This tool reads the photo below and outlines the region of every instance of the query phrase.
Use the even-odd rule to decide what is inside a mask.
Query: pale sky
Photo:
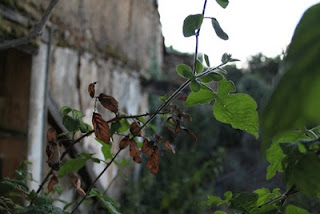
[[[215,17],[219,22],[221,27],[229,36],[229,40],[225,41],[218,38],[213,30],[210,19],[205,19],[202,26],[200,37],[199,52],[208,54],[212,65],[219,65],[222,54],[226,52],[232,54],[233,57],[241,60],[240,65],[244,63],[248,57],[256,54],[260,52],[270,57],[276,56],[284,50],[291,40],[294,30],[304,11],[311,6],[320,2],[319,0],[230,0],[227,9],[221,8],[216,2],[216,0],[208,0],[206,12],[205,16]],[[184,38],[182,32],[182,27],[184,19],[191,14],[198,14],[202,12],[204,0],[158,0],[163,34],[165,38],[165,44],[168,48],[171,45],[179,51],[193,53],[195,46],[195,37]]]

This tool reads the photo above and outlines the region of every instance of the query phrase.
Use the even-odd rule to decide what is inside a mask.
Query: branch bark
[[[6,49],[16,47],[25,44],[31,40],[36,38],[40,36],[42,31],[43,30],[51,15],[54,8],[59,1],[60,0],[51,0],[48,7],[44,13],[40,21],[33,29],[30,33],[23,37],[7,41],[3,42],[5,43],[0,44],[0,50],[4,50]]]

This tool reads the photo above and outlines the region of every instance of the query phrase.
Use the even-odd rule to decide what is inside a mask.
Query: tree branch
[[[194,60],[193,73],[196,73],[196,66],[198,54],[199,38],[201,27],[197,30],[196,35],[196,42],[195,51]],[[206,8],[207,0],[205,0],[203,8],[202,15],[204,16]]]
[[[294,185],[282,195],[275,198],[259,206],[258,208],[261,208],[262,206],[272,204],[276,202],[280,201],[282,205],[283,205],[288,197],[293,194],[298,192],[295,187],[295,185]]]
[[[8,41],[3,42],[5,43],[0,44],[0,50],[11,48],[25,44],[29,41],[36,38],[41,35],[41,33],[46,24],[50,17],[54,8],[59,1],[60,0],[51,0],[48,7],[44,13],[40,21],[34,28],[30,33],[23,37]]]

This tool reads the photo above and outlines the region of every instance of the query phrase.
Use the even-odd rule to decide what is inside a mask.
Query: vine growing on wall
[[[221,27],[216,17],[205,16],[207,0],[205,0],[202,13],[189,15],[183,22],[183,36],[196,38],[193,67],[183,64],[177,65],[176,70],[178,75],[185,78],[185,82],[178,87],[172,94],[161,97],[162,103],[155,112],[136,115],[127,115],[119,110],[118,101],[113,97],[104,93],[97,95],[95,87],[99,82],[88,84],[88,95],[95,101],[92,113],[92,126],[83,121],[84,114],[80,111],[67,106],[61,108],[62,123],[69,132],[59,134],[51,127],[47,132],[47,144],[46,153],[50,169],[36,191],[28,189],[26,182],[33,179],[30,174],[21,168],[16,171],[17,179],[6,179],[0,183],[1,193],[22,198],[30,202],[28,206],[20,206],[8,197],[0,196],[0,210],[6,213],[27,213],[31,212],[52,213],[66,213],[52,204],[53,200],[52,193],[61,193],[58,183],[64,177],[69,176],[72,185],[81,197],[79,201],[67,203],[65,209],[72,207],[70,213],[74,213],[83,202],[89,198],[96,197],[106,208],[111,213],[119,213],[118,205],[101,190],[94,187],[102,175],[113,163],[121,167],[127,164],[125,160],[118,162],[117,158],[121,151],[129,147],[129,155],[136,164],[142,164],[142,153],[147,157],[146,167],[155,175],[159,171],[162,149],[175,153],[175,148],[168,140],[161,136],[150,122],[159,115],[164,121],[164,125],[170,129],[175,136],[183,132],[196,140],[196,134],[184,127],[184,122],[191,122],[191,117],[174,103],[178,100],[183,101],[186,106],[192,106],[201,104],[212,105],[212,113],[216,120],[230,125],[234,128],[242,130],[259,138],[259,123],[261,128],[264,151],[270,164],[265,178],[270,179],[278,172],[284,174],[284,180],[287,190],[282,193],[279,187],[272,190],[263,188],[250,192],[234,193],[230,191],[226,192],[223,198],[216,196],[208,196],[208,200],[200,203],[203,205],[227,208],[236,212],[253,214],[260,213],[309,213],[306,209],[287,203],[287,198],[294,194],[302,194],[307,197],[320,197],[320,126],[314,126],[320,119],[319,115],[320,103],[319,94],[320,66],[318,62],[320,43],[320,32],[318,28],[314,28],[320,18],[320,4],[312,7],[305,13],[296,30],[285,60],[285,72],[264,110],[260,123],[256,102],[248,94],[236,93],[236,87],[232,81],[226,79],[223,67],[229,63],[237,60],[227,53],[223,54],[221,64],[212,67],[206,54],[201,58],[198,54],[198,44],[202,23],[209,20],[216,34],[220,39],[228,40],[229,36]],[[93,133],[98,144],[100,144],[104,159],[100,159],[89,153],[80,153],[74,158],[65,159],[66,155],[74,146]],[[104,168],[87,189],[83,189],[77,172],[89,162],[97,164],[104,164]],[[97,105],[101,105],[107,111],[111,112],[114,117],[106,119],[97,110]],[[229,0],[216,0],[223,9],[228,6]],[[191,91],[185,98],[181,92],[188,87]],[[119,145],[117,152],[113,154],[111,148]],[[227,212],[218,209],[214,214],[222,214]],[[116,135],[122,139],[118,142],[114,142]],[[144,129],[149,129],[150,135],[145,134]],[[62,153],[62,146],[66,144],[66,149]],[[48,187],[44,190],[46,183]]]

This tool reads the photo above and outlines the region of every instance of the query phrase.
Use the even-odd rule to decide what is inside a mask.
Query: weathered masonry
[[[21,46],[0,51],[0,178],[12,175],[21,160],[28,159],[33,163],[31,169],[35,180],[39,182],[48,169],[46,167],[45,147],[46,143],[45,133],[48,127],[52,126],[58,130],[63,131],[59,108],[66,105],[79,110],[85,113],[85,121],[90,124],[94,102],[87,93],[88,84],[97,81],[97,93],[103,92],[112,95],[118,100],[121,111],[130,114],[145,113],[148,109],[148,98],[146,92],[142,90],[141,79],[146,79],[153,72],[160,72],[163,59],[163,40],[156,0],[66,0],[58,3],[48,24],[39,38]],[[8,40],[26,35],[39,20],[50,1],[46,0],[0,0],[0,43]],[[86,152],[95,153],[98,157],[103,158],[100,149],[100,144],[95,142],[93,136],[76,146],[77,152]],[[117,173],[116,166],[111,166],[100,180],[99,186],[106,188]],[[87,168],[87,172],[93,180],[104,166],[95,164]],[[104,109],[98,109],[106,119],[112,117]],[[74,194],[70,191],[63,194],[68,198]],[[34,182],[31,187],[36,188],[40,183]],[[111,189],[110,195],[116,195],[116,191]],[[114,150],[118,149],[116,144]]]

